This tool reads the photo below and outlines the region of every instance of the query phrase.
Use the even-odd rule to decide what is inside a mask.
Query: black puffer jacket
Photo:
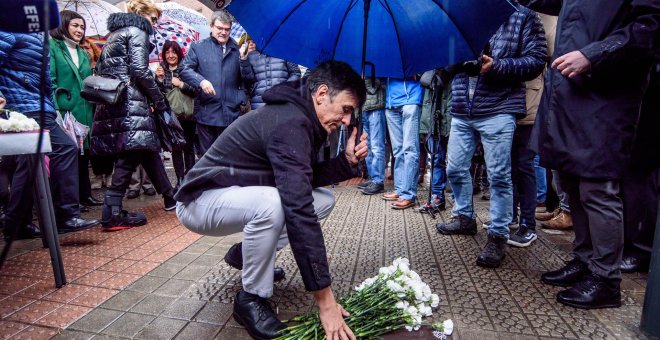
[[[111,154],[131,150],[148,150],[159,151],[161,147],[156,130],[156,122],[150,108],[150,102],[156,111],[164,111],[168,109],[167,102],[157,85],[154,77],[148,66],[148,56],[152,46],[149,42],[149,36],[152,32],[152,28],[148,20],[136,14],[128,13],[114,13],[108,17],[108,29],[110,33],[97,65],[98,74],[111,74],[123,80],[129,84],[125,95],[116,105],[97,105],[92,130],[91,149],[94,154]]]
[[[493,65],[490,71],[477,78],[475,91],[472,102],[468,98],[468,76],[464,73],[457,74],[452,83],[452,95],[451,112],[452,116],[465,117],[482,116],[505,113],[515,114],[520,118],[526,113],[526,95],[524,82],[536,78],[543,70],[547,60],[547,46],[543,26],[537,14],[523,7],[518,6],[519,10],[513,13],[509,18],[498,30],[490,40],[490,44],[492,51]]]
[[[278,84],[288,81],[295,81],[300,79],[301,73],[298,65],[286,61],[278,58],[273,57],[254,51],[249,54],[248,58],[254,74],[255,82],[251,87],[251,108],[254,109],[265,105],[262,97],[265,91]]]

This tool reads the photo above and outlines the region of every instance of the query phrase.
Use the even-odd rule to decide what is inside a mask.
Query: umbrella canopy
[[[365,1],[370,2],[366,39],[366,61],[374,63],[377,76],[402,78],[431,69],[477,58],[492,35],[514,11],[514,7],[506,0],[334,0],[235,0],[227,7],[257,44],[257,48],[270,55],[310,67],[329,59],[345,61],[359,71],[361,67],[364,41]]]
[[[197,31],[203,39],[210,36],[211,31],[209,21],[204,15],[194,10],[174,2],[156,3],[156,5],[162,10],[163,14],[180,22],[187,24]]]
[[[185,56],[190,45],[195,41],[199,41],[200,34],[188,25],[171,18],[163,15],[154,27],[154,33],[151,37],[151,41],[156,47],[151,52],[149,58],[149,62],[159,62],[162,60],[161,55],[162,49],[165,41],[170,40],[178,42],[182,49]]]
[[[69,10],[77,12],[85,19],[86,25],[86,36],[91,37],[103,37],[109,33],[107,29],[107,19],[110,14],[115,13],[122,12],[119,8],[101,0],[57,0],[59,10]]]

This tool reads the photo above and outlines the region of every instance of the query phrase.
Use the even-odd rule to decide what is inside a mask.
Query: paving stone
[[[137,292],[151,293],[161,286],[164,283],[169,279],[164,277],[148,276],[144,276],[132,284],[127,287],[126,290],[139,291]]]
[[[190,280],[195,281],[199,279],[209,272],[211,268],[210,266],[202,266],[190,264],[183,269],[174,276],[174,278],[186,280]]]
[[[184,298],[180,298],[175,301],[168,306],[163,312],[162,316],[179,319],[191,320],[206,304],[206,302],[195,299]]]
[[[164,263],[169,264],[187,265],[189,264],[201,255],[197,254],[185,253],[179,253],[168,260]]]
[[[68,327],[68,329],[84,331],[95,333],[99,332],[113,322],[123,314],[122,312],[100,308],[96,308],[80,319]]]
[[[135,313],[139,313],[153,315],[158,315],[162,313],[173,301],[170,297],[155,295],[148,295],[141,301],[130,310],[131,312]]]
[[[184,269],[186,264],[170,262],[167,262],[162,264],[147,274],[150,276],[156,276],[160,277],[171,278],[179,272]],[[191,254],[185,254],[186,256]],[[180,255],[184,253],[178,254]]]
[[[86,340],[90,339],[96,335],[97,334],[65,329],[67,330],[62,330],[59,334],[51,338],[53,340]]]
[[[153,294],[164,296],[174,297],[178,297],[184,294],[195,282],[177,279],[170,279],[153,292]]]
[[[219,325],[225,325],[232,314],[233,308],[231,304],[209,301],[206,304],[198,314],[194,317],[194,321],[199,322],[212,324]]]
[[[126,313],[115,321],[102,331],[105,334],[113,336],[125,337],[132,338],[153,320],[156,318],[154,316],[132,313]]]
[[[101,305],[101,307],[111,309],[126,311],[130,310],[134,306],[144,298],[147,294],[143,292],[131,291],[125,290],[127,291],[122,291]]]
[[[176,337],[177,340],[191,340],[208,339],[212,339],[220,331],[221,327],[216,325],[194,322],[189,322],[186,326]]]
[[[173,339],[186,324],[186,321],[167,318],[159,317],[154,320],[148,325],[139,332],[135,337],[137,339]]]

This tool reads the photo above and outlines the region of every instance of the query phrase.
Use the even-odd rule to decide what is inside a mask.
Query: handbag
[[[157,126],[157,131],[161,143],[161,147],[166,151],[180,150],[185,146],[186,142],[183,132],[183,129],[179,121],[175,115],[168,111],[155,113]]]
[[[98,104],[104,104],[113,105],[118,103],[126,91],[127,86],[125,82],[112,75],[103,74],[99,75],[93,75],[86,77],[83,81],[83,88],[81,91],[81,97],[90,102]]]
[[[193,120],[194,107],[193,98],[183,93],[180,88],[175,87],[167,93],[166,98],[170,105],[171,110],[176,114],[178,118],[185,120]]]

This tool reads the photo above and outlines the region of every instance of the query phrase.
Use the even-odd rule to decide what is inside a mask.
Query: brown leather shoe
[[[405,209],[412,207],[415,205],[415,202],[413,201],[399,198],[397,201],[391,204],[391,208],[394,209],[402,210]]]
[[[551,212],[550,211],[538,212],[535,213],[535,219],[541,221],[547,221],[555,217],[561,212],[561,208],[558,208]]]
[[[541,223],[541,226],[548,229],[563,230],[569,229],[573,227],[573,224],[571,214],[563,211],[562,211],[556,216],[548,221]]]
[[[399,199],[399,195],[393,192],[390,192],[386,193],[381,196],[382,198],[383,199],[387,201],[395,201]]]

